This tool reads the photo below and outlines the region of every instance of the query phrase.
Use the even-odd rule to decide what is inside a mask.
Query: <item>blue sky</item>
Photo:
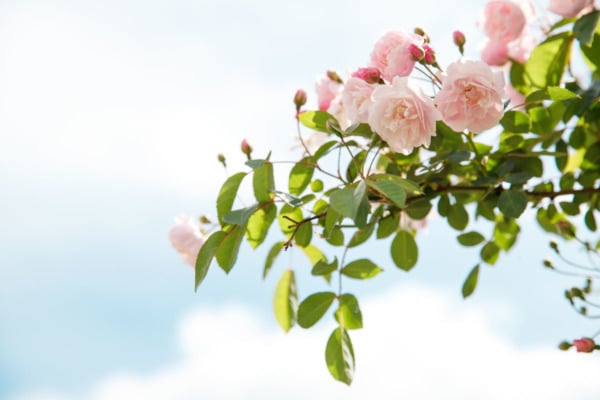
[[[331,323],[323,322],[314,332],[298,331],[286,336],[278,330],[271,314],[271,296],[278,275],[289,261],[301,270],[304,260],[296,253],[283,257],[268,280],[261,282],[263,248],[254,253],[244,247],[239,264],[228,278],[215,267],[197,293],[193,293],[193,273],[170,247],[166,235],[177,213],[214,215],[214,197],[225,175],[215,159],[218,152],[226,153],[233,172],[242,167],[237,145],[246,137],[260,154],[273,149],[275,159],[289,159],[294,129],[292,97],[297,87],[305,87],[314,105],[313,80],[330,67],[344,73],[365,64],[374,41],[388,29],[410,30],[418,24],[427,30],[438,45],[439,58],[448,62],[456,57],[450,41],[452,31],[460,27],[468,36],[468,53],[475,57],[481,37],[474,24],[483,1],[465,1],[459,13],[454,4],[426,0],[411,6],[379,0],[365,5],[358,2],[184,1],[18,1],[0,3],[0,248],[0,398],[27,400],[151,398],[274,398],[287,395],[292,381],[306,384],[293,394],[298,398],[336,396],[359,398],[376,385],[380,398],[392,398],[392,392],[435,399],[442,393],[454,393],[461,398],[520,398],[521,393],[551,398],[567,391],[581,399],[599,396],[599,384],[578,382],[600,365],[594,357],[560,353],[553,349],[560,339],[594,333],[597,326],[572,314],[561,293],[569,282],[540,268],[540,259],[548,254],[546,241],[531,222],[526,222],[517,250],[483,272],[475,297],[463,304],[459,287],[478,255],[455,246],[454,233],[434,218],[419,238],[421,257],[417,268],[408,275],[392,266],[388,254],[389,242],[371,244],[367,249],[387,272],[375,281],[348,285],[365,300],[366,329],[356,334],[358,361],[357,382],[350,391],[329,379],[321,355]],[[300,293],[324,289],[325,284],[300,276]],[[418,385],[431,379],[440,383],[416,395]],[[248,370],[269,372],[278,376],[277,384],[259,374],[248,374]],[[465,373],[446,378],[453,365],[464,366]],[[508,389],[499,376],[512,369]],[[407,376],[405,383],[395,381],[396,368]],[[480,383],[473,384],[468,376],[478,376]],[[362,250],[348,255],[359,258]]]

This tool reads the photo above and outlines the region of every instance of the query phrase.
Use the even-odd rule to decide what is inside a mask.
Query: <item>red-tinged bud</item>
[[[573,340],[573,345],[576,349],[578,353],[579,352],[589,353],[593,352],[595,347],[595,343],[593,339],[583,337],[585,338],[577,339]]]
[[[296,107],[296,111],[298,112],[303,105],[306,104],[307,100],[307,96],[306,92],[302,89],[298,89],[295,94],[294,99],[294,103]]]
[[[338,83],[343,84],[343,82],[339,75],[334,71],[330,70],[328,70],[326,74],[329,79]]]
[[[458,30],[457,30],[453,32],[453,40],[455,44],[456,45],[460,47],[464,46],[466,39],[464,33]]]
[[[243,139],[241,143],[241,150],[248,158],[249,159],[251,158],[252,148],[249,144],[246,139]]]
[[[381,75],[380,71],[376,68],[372,67],[363,67],[352,73],[351,76],[357,78],[361,79],[370,84],[373,84],[381,82]]]
[[[429,46],[425,44],[423,47],[425,52],[424,57],[424,59],[427,64],[434,65],[436,64],[436,58],[435,51]]]
[[[425,51],[420,47],[412,43],[409,47],[409,52],[410,50],[411,55],[415,61],[422,61],[426,55]]]

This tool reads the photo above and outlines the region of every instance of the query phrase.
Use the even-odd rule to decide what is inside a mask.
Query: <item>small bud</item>
[[[199,220],[201,224],[210,224],[211,222],[209,218],[204,215],[200,216]]]
[[[370,67],[363,67],[352,73],[351,76],[357,78],[361,79],[370,84],[380,83],[381,79],[381,75],[380,71],[376,68]]]
[[[418,27],[414,28],[414,33],[418,35],[423,37],[425,43],[429,43],[430,41],[430,39],[428,35],[422,28]]]
[[[326,74],[329,79],[338,83],[343,84],[343,82],[339,75],[334,71],[330,70],[328,70]]]
[[[559,253],[558,246],[558,245],[555,241],[551,241],[549,244],[550,248],[556,252],[557,253]]]
[[[243,139],[240,146],[242,153],[244,153],[247,157],[249,159],[251,158],[252,148],[249,144],[246,139]]]
[[[585,338],[577,339],[573,340],[573,346],[576,348],[577,352],[592,353],[595,347],[595,343],[593,339],[584,337]]]
[[[296,111],[298,112],[303,105],[306,104],[307,100],[307,96],[306,92],[302,89],[298,89],[295,94],[294,99],[294,103],[296,107]]]
[[[547,259],[543,261],[543,265],[547,268],[552,269],[554,269],[553,263],[549,260],[547,260]]]
[[[464,54],[464,45],[466,41],[466,39],[464,33],[458,30],[457,30],[453,32],[453,40],[454,44],[458,47],[461,54]]]
[[[571,289],[571,297],[580,299],[585,300],[584,294],[583,293],[579,288],[575,287],[574,287],[572,288]]]
[[[418,46],[414,44],[409,45],[409,50],[413,59],[416,61],[420,61],[423,60],[426,54],[424,50]]]
[[[559,349],[563,351],[567,351],[568,349],[572,347],[572,344],[566,341],[562,341],[558,346]]]
[[[226,168],[226,160],[224,155],[222,154],[218,154],[218,160],[223,166],[224,167]]]
[[[425,51],[424,59],[427,64],[434,65],[437,63],[436,60],[435,52],[430,46],[426,45],[423,46]]]
[[[321,192],[323,189],[323,183],[320,179],[316,179],[310,183],[311,190],[314,192]]]

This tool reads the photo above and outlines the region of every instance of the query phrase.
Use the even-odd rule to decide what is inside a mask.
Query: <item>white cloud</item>
[[[295,329],[288,336],[267,325],[259,316],[239,305],[210,310],[194,310],[180,322],[178,340],[181,350],[181,359],[150,374],[116,373],[104,379],[90,390],[85,398],[90,400],[161,399],[325,399],[329,398],[362,399],[533,399],[591,399],[600,397],[600,382],[596,378],[600,362],[595,355],[561,352],[554,348],[520,348],[509,342],[496,326],[510,315],[501,305],[476,306],[461,302],[453,295],[430,288],[401,285],[363,303],[366,328],[352,333],[357,361],[355,381],[349,389],[329,378],[323,359],[325,341],[333,325],[322,322],[317,329],[306,331]],[[24,395],[19,400],[47,400],[42,397]]]

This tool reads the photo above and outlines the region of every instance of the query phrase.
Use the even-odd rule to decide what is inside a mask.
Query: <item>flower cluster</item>
[[[343,129],[353,124],[367,123],[389,146],[392,151],[407,154],[419,146],[429,146],[431,139],[436,133],[436,122],[441,120],[457,131],[468,130],[477,134],[496,126],[503,114],[504,80],[502,72],[494,71],[484,62],[464,59],[451,63],[444,72],[438,65],[434,49],[430,45],[428,36],[418,28],[414,34],[397,31],[387,32],[376,42],[370,57],[370,66],[357,69],[344,83],[336,73],[329,72],[317,80],[316,89],[319,110],[328,112],[336,117]],[[415,69],[422,73],[433,85],[434,93],[427,94],[411,75]],[[452,38],[461,51],[465,41],[464,34],[455,31]]]

